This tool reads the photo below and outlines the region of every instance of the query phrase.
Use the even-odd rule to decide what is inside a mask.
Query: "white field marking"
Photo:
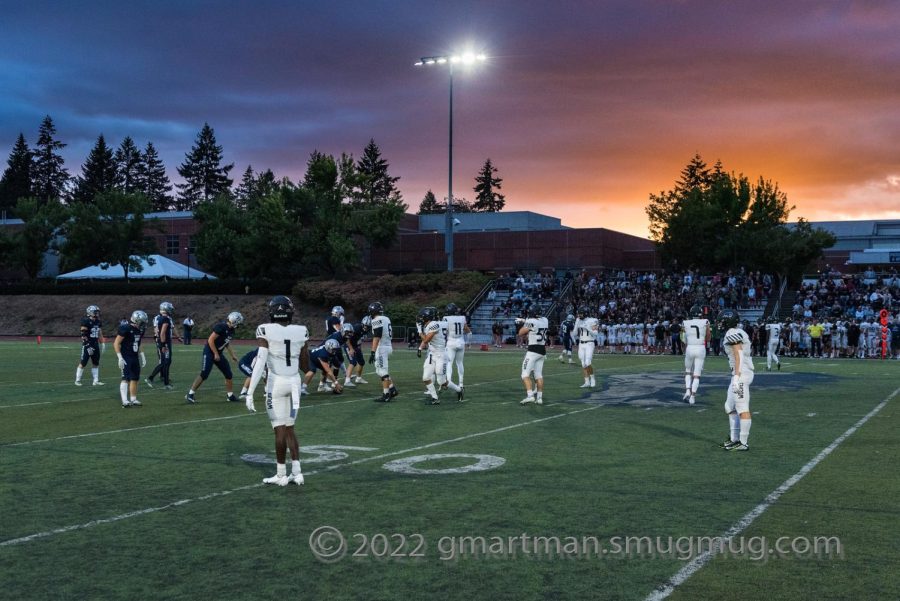
[[[92,437],[110,434],[115,434],[173,426],[210,422],[234,419],[256,415],[251,413],[237,415],[200,419],[149,425],[131,428],[103,431],[28,441],[0,445],[0,448],[26,445],[72,439]],[[299,409],[308,409],[361,402],[371,400],[371,396],[363,398],[312,405],[303,405]],[[508,378],[504,379],[477,383],[469,386],[473,387],[481,386],[521,379],[519,378]],[[410,392],[401,394],[400,396],[414,396],[419,393]],[[20,405],[6,406],[10,408],[19,407]],[[86,400],[98,400],[94,399],[83,399],[79,402]],[[548,402],[545,406],[552,404]]]
[[[184,499],[158,506],[134,511],[107,518],[97,519],[82,523],[36,533],[21,537],[0,542],[0,547],[12,546],[77,530],[85,529],[104,524],[112,523],[135,517],[178,507],[192,503],[216,498],[247,490],[258,488],[265,485],[261,483],[242,486],[234,489],[212,493],[191,499]],[[333,465],[305,473],[305,477],[331,471],[341,468],[360,464],[409,453],[479,437],[502,432],[571,415],[599,409],[602,405],[593,406],[501,427],[490,430],[461,436],[454,438],[364,458],[340,464]]]
[[[849,437],[886,406],[900,391],[900,386],[868,413],[821,451],[795,474],[789,478],[767,496],[764,500],[721,535],[719,539],[729,539],[741,533],[746,529],[784,494],[795,485]],[[703,552],[688,563],[664,584],[659,587],[646,597],[646,601],[659,601],[668,597],[679,586],[713,559],[720,550],[718,547]]]
[[[809,413],[808,412],[807,417],[814,417],[818,414],[814,412],[813,413]]]

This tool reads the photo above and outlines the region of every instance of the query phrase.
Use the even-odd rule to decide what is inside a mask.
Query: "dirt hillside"
[[[266,304],[271,296],[253,295],[210,295],[206,296],[178,295],[162,298],[155,296],[92,296],[66,295],[54,296],[32,295],[1,295],[0,301],[5,310],[0,311],[0,335],[28,335],[61,336],[78,335],[80,319],[84,316],[86,307],[93,304],[100,307],[105,336],[113,335],[121,317],[128,316],[136,309],[145,310],[149,316],[157,315],[160,302],[169,301],[175,306],[176,330],[181,335],[181,322],[186,315],[191,315],[195,322],[194,337],[207,337],[212,326],[232,311],[239,311],[245,316],[245,324],[236,332],[240,338],[252,338],[256,325],[267,320]],[[313,335],[320,335],[328,309],[299,305],[294,322],[308,325]],[[361,316],[349,315],[352,320]]]

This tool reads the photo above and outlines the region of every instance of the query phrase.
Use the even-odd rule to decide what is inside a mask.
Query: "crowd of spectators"
[[[609,270],[589,274],[585,271],[567,276],[574,279],[571,297],[562,310],[572,314],[579,306],[587,306],[590,312],[601,320],[619,323],[644,323],[652,321],[671,320],[675,317],[685,315],[693,304],[707,305],[716,311],[727,308],[761,308],[772,291],[775,279],[771,275],[742,269],[705,276],[693,270],[664,273]]]
[[[827,265],[815,279],[805,279],[797,292],[796,301],[792,308],[792,319],[797,320],[809,320],[815,318],[837,320],[843,319],[870,320],[875,319],[883,308],[896,316],[900,309],[900,275],[895,267],[878,274],[870,267],[861,273],[843,275]]]
[[[560,289],[560,283],[552,273],[534,273],[528,274],[519,272],[504,275],[496,280],[494,286],[487,294],[487,301],[494,301],[498,291],[510,291],[509,295],[505,302],[496,306],[492,311],[491,318],[504,318],[517,317],[530,307],[534,305],[543,308],[557,299]]]

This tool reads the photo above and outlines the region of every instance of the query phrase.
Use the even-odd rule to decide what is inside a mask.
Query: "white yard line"
[[[179,507],[188,504],[220,497],[247,490],[258,488],[264,486],[261,482],[224,491],[217,492],[193,498],[183,499],[155,507],[146,508],[114,516],[36,533],[21,537],[0,542],[0,547],[13,546],[78,530],[115,522]],[[571,415],[599,409],[598,405],[505,426],[486,431],[469,434],[445,440],[364,458],[344,463],[332,465],[318,470],[307,472],[303,475],[308,476],[395,456],[502,432]]]
[[[746,529],[785,493],[795,485],[849,437],[886,406],[888,402],[900,393],[900,388],[897,388],[872,410],[820,452],[797,472],[773,491],[759,504],[721,535],[720,539],[729,539],[741,533]],[[674,592],[675,588],[682,584],[711,561],[720,550],[716,548],[704,552],[696,557],[682,568],[664,584],[659,587],[646,597],[646,601],[659,601],[665,599]]]

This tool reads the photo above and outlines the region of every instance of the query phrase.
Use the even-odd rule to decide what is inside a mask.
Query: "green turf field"
[[[897,476],[900,362],[787,360],[781,372],[767,373],[760,358],[752,391],[750,453],[729,453],[716,448],[728,431],[722,406],[727,380],[725,358],[709,358],[696,407],[681,404],[683,360],[674,357],[596,356],[599,388],[585,392],[577,367],[558,364],[552,351],[545,366],[545,407],[519,407],[521,351],[466,353],[466,403],[445,392],[440,407],[422,402],[421,361],[398,346],[390,362],[401,396],[392,404],[373,403],[377,382],[339,396],[318,393],[306,398],[296,427],[304,453],[305,486],[270,487],[259,484],[275,468],[252,457],[273,455],[273,438],[265,413],[249,414],[243,404],[225,403],[221,375],[216,371],[198,393],[199,405],[186,405],[182,396],[199,369],[201,346],[175,347],[172,393],[140,385],[143,408],[121,409],[112,352],[100,370],[106,387],[72,386],[78,343],[1,343],[0,349],[0,599],[469,599],[645,599],[658,590],[674,599],[900,599],[900,480]],[[747,540],[735,552],[697,558],[685,541],[724,534],[755,510],[759,513],[739,535]],[[784,493],[769,496],[864,417],[871,417]],[[387,470],[384,464],[422,455],[452,455],[406,465],[451,473],[406,473]],[[808,551],[816,537],[839,537],[841,551]],[[778,537],[789,537],[797,552],[767,553]]]

